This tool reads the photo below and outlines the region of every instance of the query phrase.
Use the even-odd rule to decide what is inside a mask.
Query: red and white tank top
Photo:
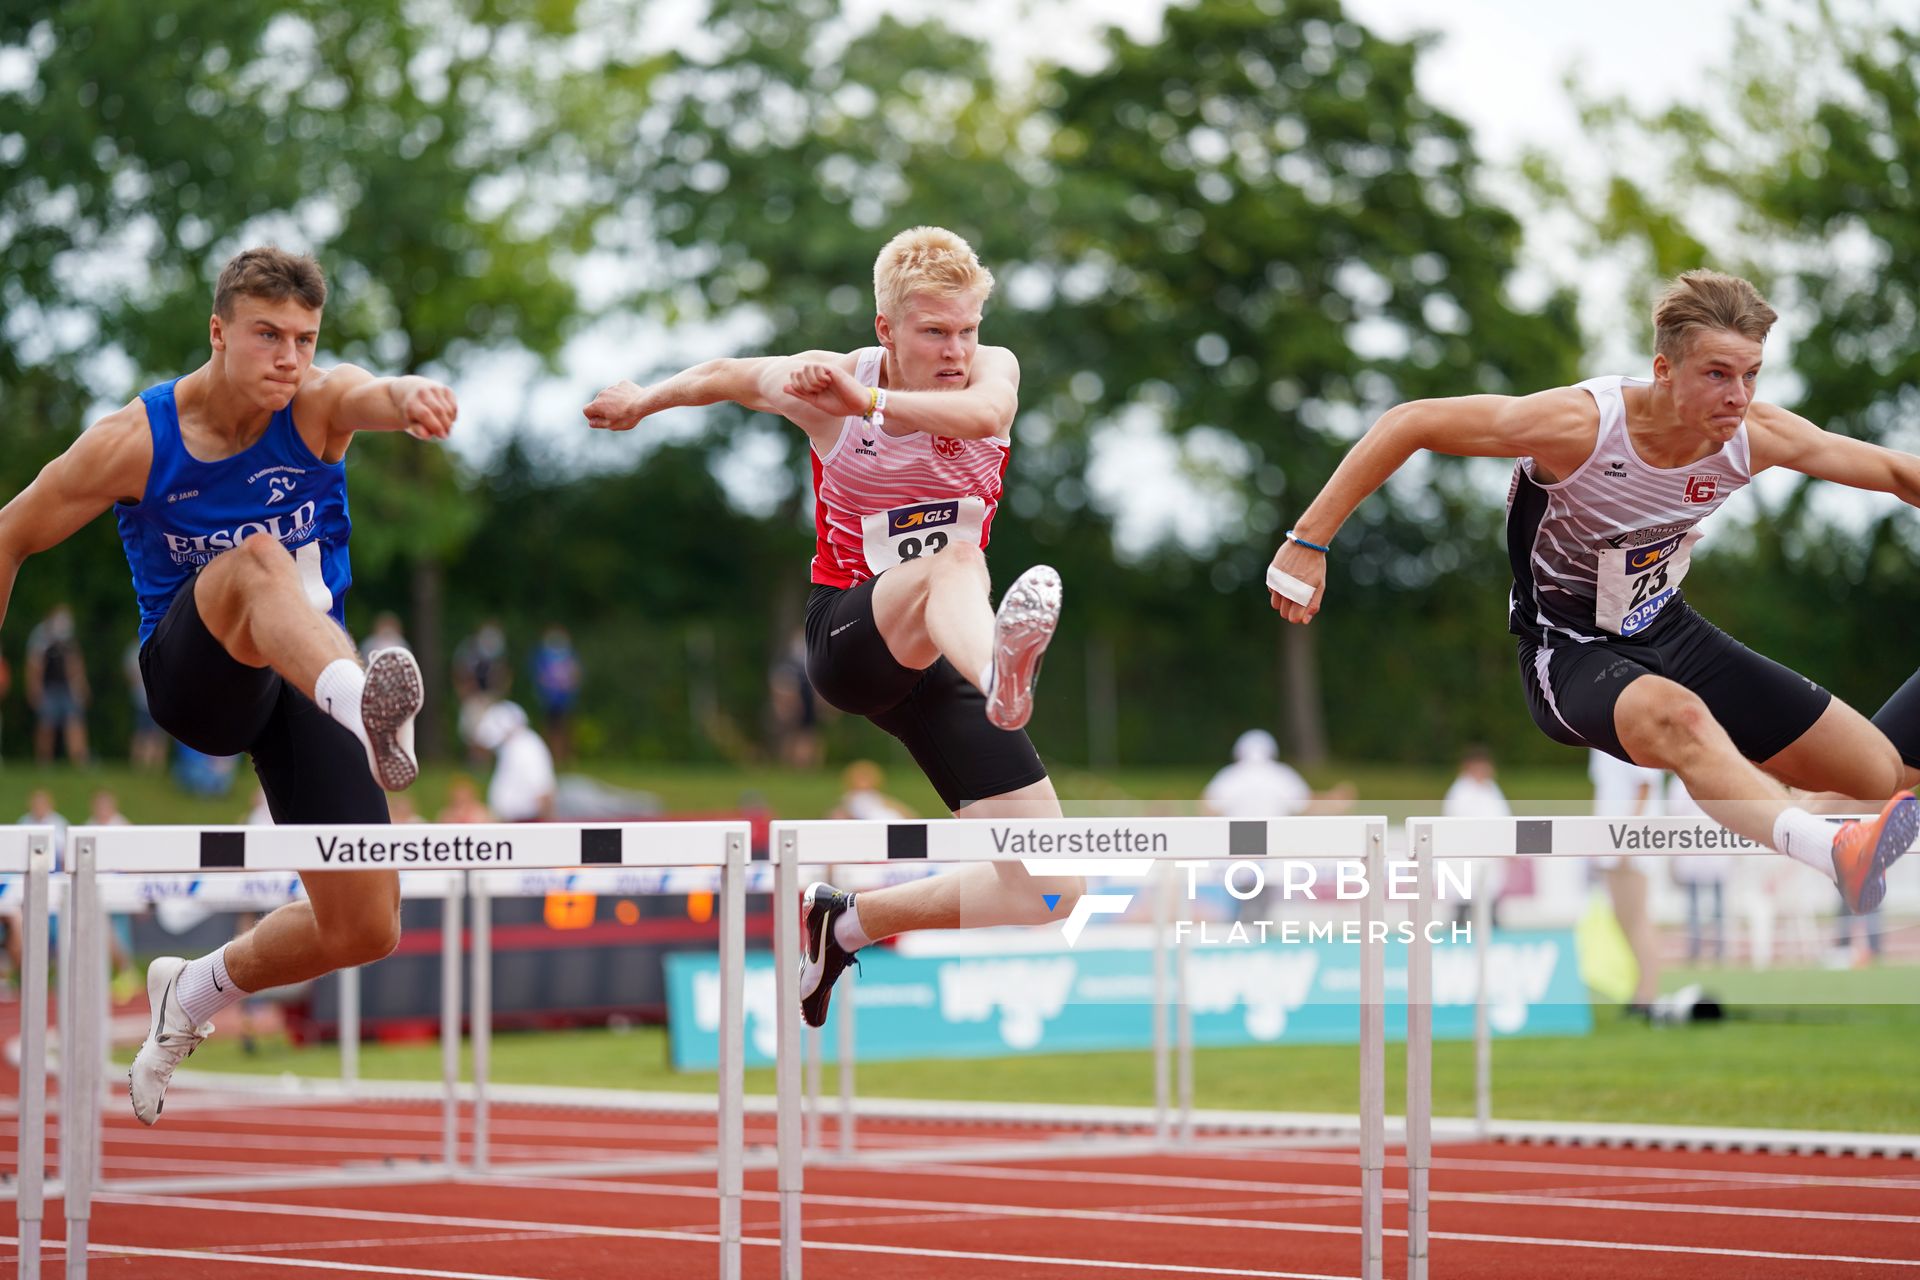
[[[838,439],[824,455],[816,450],[812,458],[817,537],[811,577],[813,582],[846,589],[901,563],[940,551],[958,540],[986,548],[1011,447],[1003,438],[967,440],[918,432],[892,437],[860,416],[845,417]],[[854,375],[862,386],[877,386],[885,349],[876,347],[860,351]]]

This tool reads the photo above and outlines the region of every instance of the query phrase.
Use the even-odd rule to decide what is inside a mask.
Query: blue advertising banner
[[[1154,957],[1143,948],[1101,949],[1090,930],[1079,948],[1008,954],[908,957],[878,946],[863,952],[856,982],[855,1052],[861,1061],[1002,1056],[1015,1054],[1151,1048]],[[1357,946],[1317,942],[1192,948],[1188,954],[1194,1042],[1202,1046],[1358,1042],[1360,950]],[[1495,1036],[1588,1035],[1593,1021],[1570,930],[1498,932],[1491,941],[1489,1020]],[[713,1069],[718,1063],[719,968],[712,953],[677,953],[665,957],[671,1053],[676,1070]],[[1433,1031],[1436,1038],[1471,1038],[1477,966],[1472,945],[1439,943],[1433,949]],[[746,958],[747,1063],[763,1067],[774,1063],[776,1002],[771,954],[755,951]],[[1387,947],[1387,1025],[1390,1038],[1403,1035],[1407,949],[1392,942]],[[831,1013],[822,1040],[828,1062],[837,1057],[836,1015]]]

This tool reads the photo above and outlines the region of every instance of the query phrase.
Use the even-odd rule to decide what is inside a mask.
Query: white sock
[[[1773,844],[1778,851],[1818,871],[1830,879],[1834,878],[1832,850],[1840,825],[1796,807],[1788,807],[1776,818]]]
[[[992,697],[995,681],[995,665],[990,661],[983,670],[978,679],[979,686],[985,696]]]
[[[872,944],[873,940],[865,932],[859,920],[857,898],[849,906],[848,910],[841,914],[835,923],[834,934],[836,942],[846,951],[853,952]]]
[[[175,990],[176,997],[189,1020],[196,1027],[210,1020],[215,1014],[252,994],[239,988],[228,975],[223,948],[189,962],[177,979]]]
[[[352,732],[365,744],[367,739],[362,719],[361,705],[366,679],[364,670],[355,660],[342,658],[328,664],[318,678],[313,694],[315,703],[335,720]]]

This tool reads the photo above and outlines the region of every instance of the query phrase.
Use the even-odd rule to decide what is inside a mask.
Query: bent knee
[[[396,915],[390,919],[356,922],[352,928],[340,930],[326,940],[328,958],[335,969],[353,967],[373,963],[391,954],[396,948],[401,935],[400,921]]]

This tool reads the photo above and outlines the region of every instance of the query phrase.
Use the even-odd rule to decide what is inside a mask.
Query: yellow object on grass
[[[1576,928],[1576,943],[1581,977],[1595,994],[1613,1003],[1625,1003],[1633,997],[1639,978],[1639,964],[1606,896],[1596,892],[1591,896]]]

